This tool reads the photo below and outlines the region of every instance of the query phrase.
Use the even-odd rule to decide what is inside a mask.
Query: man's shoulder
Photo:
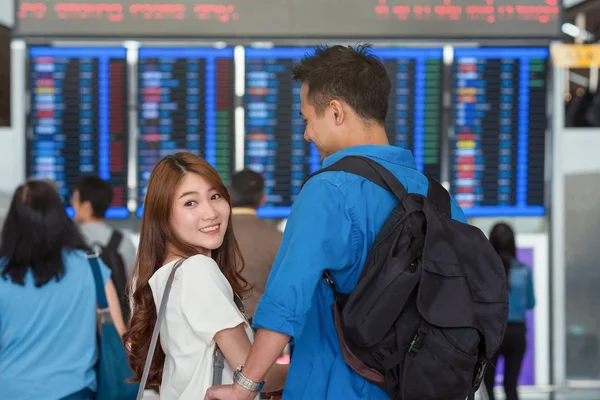
[[[349,189],[354,190],[356,186],[361,186],[366,179],[355,174],[343,171],[325,171],[314,176],[308,180],[305,186],[310,186],[316,189],[323,188],[328,186],[338,188],[341,192],[345,192]],[[426,176],[417,170],[408,166],[401,164],[392,162],[374,157],[369,157],[380,164],[395,176],[406,188],[410,192],[426,192],[428,183]]]

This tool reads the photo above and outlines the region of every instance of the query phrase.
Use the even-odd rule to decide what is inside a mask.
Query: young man
[[[360,377],[345,363],[335,329],[332,309],[333,294],[322,275],[328,269],[339,290],[349,294],[355,287],[374,239],[396,203],[394,196],[373,183],[353,174],[332,171],[321,174],[308,181],[294,203],[279,252],[254,318],[254,326],[259,328],[250,354],[238,377],[245,377],[250,383],[238,378],[233,385],[211,388],[205,398],[222,400],[251,399],[255,394],[246,388],[260,382],[290,339],[294,337],[295,347],[284,393],[290,399],[322,400],[389,399],[384,391]],[[306,123],[304,138],[317,146],[325,168],[347,155],[359,155],[375,160],[395,175],[410,193],[427,194],[428,179],[417,170],[411,151],[389,145],[384,126],[391,84],[384,65],[369,53],[367,46],[349,47],[318,47],[314,54],[304,58],[294,71],[294,79],[301,82],[301,113]],[[465,222],[464,213],[452,199],[452,218]]]
[[[252,285],[253,289],[251,296],[243,301],[249,316],[253,316],[260,298],[265,291],[266,283],[282,239],[282,233],[275,227],[257,217],[257,209],[265,202],[264,181],[262,175],[249,169],[244,169],[231,175],[230,188],[232,207],[232,224],[245,264],[242,276]]]
[[[74,221],[78,223],[81,231],[88,244],[92,246],[96,245],[107,246],[115,230],[104,222],[104,216],[112,201],[112,185],[98,177],[90,175],[81,177],[76,181],[71,200],[71,204],[75,212]],[[118,249],[125,267],[126,276],[130,276],[134,265],[137,251],[132,241],[123,234]]]

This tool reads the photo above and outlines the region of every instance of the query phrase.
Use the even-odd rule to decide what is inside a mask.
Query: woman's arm
[[[105,285],[105,292],[107,300],[109,311],[114,325],[116,329],[120,336],[123,336],[126,328],[122,315],[120,304],[117,292],[115,286],[110,278]]]
[[[228,364],[234,369],[245,363],[251,348],[251,344],[245,331],[244,324],[240,324],[233,328],[220,331],[215,335],[215,341],[223,353]],[[274,364],[265,377],[265,385],[262,392],[273,392],[283,389],[287,375],[289,365]]]

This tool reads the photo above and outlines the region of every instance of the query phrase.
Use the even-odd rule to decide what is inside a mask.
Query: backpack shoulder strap
[[[346,156],[333,164],[310,175],[304,183],[313,177],[324,172],[333,171],[341,171],[351,173],[362,177],[393,193],[399,201],[403,201],[408,194],[406,190],[402,184],[392,173],[375,161],[369,158],[361,156]]]
[[[450,196],[447,190],[436,180],[428,176],[429,185],[428,189],[427,198],[430,199],[441,215],[451,219],[451,207]]]
[[[117,251],[119,247],[123,237],[123,235],[119,230],[115,229],[112,233],[108,243],[106,246],[106,249],[110,249],[116,251]]]
[[[100,309],[106,309],[108,306],[105,290],[98,260],[98,254],[92,251],[86,252],[86,257],[89,263],[92,270],[93,275],[96,289],[96,297],[97,307]]]
[[[183,259],[178,261],[173,267],[167,281],[160,304],[155,325],[151,339],[150,345],[146,359],[144,368],[136,400],[141,400],[143,397],[144,391],[146,387],[148,377],[159,335],[161,325],[163,321],[167,303],[176,271],[184,261]]]

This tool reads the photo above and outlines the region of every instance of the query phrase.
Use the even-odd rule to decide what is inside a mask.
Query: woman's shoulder
[[[512,264],[511,267],[510,274],[511,272],[511,277],[517,277],[520,279],[526,279],[531,275],[532,275],[530,268],[524,263],[520,261],[515,259]]]
[[[204,255],[196,255],[184,260],[175,276],[180,275],[182,280],[182,284],[191,284],[202,287],[203,286],[216,284],[222,289],[227,290],[231,290],[230,285],[217,264],[213,259]]]
[[[198,267],[202,267],[209,270],[213,271],[215,270],[220,271],[218,266],[214,259],[201,254],[199,254],[190,257],[184,260],[182,264],[180,269],[188,270],[192,268]]]
[[[153,274],[149,282],[152,288],[165,285],[173,269],[177,266],[177,270],[174,276],[174,285],[177,281],[183,286],[193,286],[200,289],[204,286],[217,284],[221,288],[225,289],[230,286],[216,263],[212,258],[202,255],[195,255],[182,261],[176,260],[166,264]]]
[[[63,256],[67,261],[78,260],[82,260],[86,259],[86,254],[83,250],[77,249],[63,249],[62,254],[63,252]]]
[[[511,267],[511,268],[524,270],[528,270],[529,268],[526,264],[514,258]]]

